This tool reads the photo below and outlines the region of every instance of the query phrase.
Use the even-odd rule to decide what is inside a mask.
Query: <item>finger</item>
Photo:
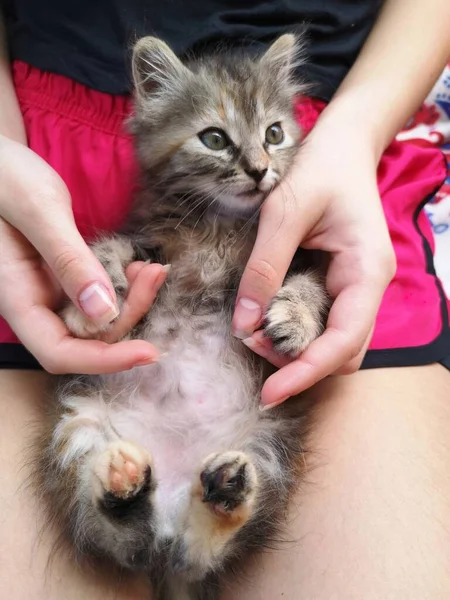
[[[50,357],[50,368],[46,369],[52,373],[60,373],[101,374],[121,372],[137,367],[147,366],[156,362],[160,359],[160,354],[156,348],[149,343],[141,340],[122,341],[115,344],[110,344],[95,340],[83,340],[67,337],[58,346],[56,351],[61,353],[56,362],[54,357]]]
[[[264,334],[261,330],[258,330],[250,337],[243,340],[241,342],[254,352],[265,359],[276,367],[280,368],[290,363],[293,359],[281,355],[275,352],[271,342]]]
[[[47,263],[68,296],[89,318],[99,324],[107,324],[117,317],[118,311],[115,294],[107,273],[84,241],[76,226],[70,204],[70,196],[64,184],[54,177],[51,185],[45,186],[27,206],[23,211],[5,209],[5,218],[28,239]]]
[[[373,334],[374,327],[372,327],[361,350],[357,356],[343,365],[339,368],[332,374],[336,375],[348,375],[354,373],[359,370],[364,359]]]
[[[127,297],[121,310],[120,316],[104,340],[109,343],[113,343],[122,338],[148,313],[162,284],[164,283],[168,269],[158,264],[148,264],[142,263],[131,269],[134,280],[131,286]]]
[[[263,312],[265,308],[281,286],[306,226],[299,222],[299,213],[296,199],[289,188],[281,185],[267,200],[262,208],[256,241],[252,252],[243,274],[238,291],[237,300],[232,326],[234,335],[242,339],[250,336],[261,323]]]
[[[335,301],[331,309],[326,329],[324,333],[310,345],[298,359],[287,365],[268,379],[263,387],[261,401],[263,405],[276,405],[308,388],[323,378],[333,373],[342,365],[356,358],[360,353],[366,341],[375,319],[381,297],[379,288],[368,284],[353,284],[344,289]]]
[[[128,265],[128,266],[125,271],[127,279],[130,285],[133,283],[136,278],[138,274],[148,263],[143,261],[135,261]]]
[[[36,358],[45,369],[52,373],[77,373],[94,374],[118,372],[138,366],[154,363],[159,359],[160,355],[157,349],[149,343],[140,340],[126,341],[111,345],[99,340],[84,340],[72,338],[59,317],[49,309],[40,305],[28,309],[25,315],[23,310],[17,312],[8,320],[16,334],[25,346]]]

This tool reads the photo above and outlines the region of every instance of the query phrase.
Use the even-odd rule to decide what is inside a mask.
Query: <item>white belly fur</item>
[[[219,321],[224,318],[218,314],[211,327],[200,331],[193,326],[192,320],[178,321],[179,331],[172,341],[163,320],[154,314],[149,338],[160,350],[167,353],[158,363],[115,375],[105,377],[105,387],[113,393],[114,401],[103,406],[107,412],[105,416],[122,438],[140,444],[153,455],[153,473],[158,482],[154,506],[160,514],[161,534],[168,537],[173,533],[177,519],[185,507],[191,486],[200,472],[202,461],[211,453],[241,448],[249,438],[260,416],[254,389],[254,381],[244,360],[231,353],[231,364],[227,364],[226,356],[230,357],[230,352],[225,352],[230,343],[237,343],[230,338],[229,326]]]

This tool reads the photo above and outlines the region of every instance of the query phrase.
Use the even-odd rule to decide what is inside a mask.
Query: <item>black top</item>
[[[315,85],[315,95],[328,101],[354,61],[374,22],[381,0],[0,0],[6,14],[11,48],[12,58],[21,60],[41,69],[67,76],[97,90],[115,94],[126,94],[130,87],[129,66],[130,48],[135,38],[150,34],[162,37],[180,56],[189,51],[194,53],[219,42],[244,44],[267,43],[282,33],[294,30],[306,21],[309,42],[308,53],[310,62],[306,69],[306,77]]]

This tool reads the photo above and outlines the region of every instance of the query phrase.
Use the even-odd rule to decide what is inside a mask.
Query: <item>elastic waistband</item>
[[[15,61],[13,65],[13,77],[17,95],[21,106],[33,106],[84,122],[88,125],[115,135],[128,136],[124,124],[126,118],[132,114],[132,102],[129,96],[116,96],[96,91],[66,77],[57,74],[46,72],[20,61]],[[311,129],[320,113],[326,105],[322,100],[308,97],[300,97],[295,104],[295,113],[306,134]]]
[[[32,106],[60,114],[62,116],[73,118],[111,134],[128,136],[123,122],[132,113],[132,105],[131,98],[127,96],[115,96],[93,90],[64,76],[43,71],[21,61],[14,61],[13,66],[13,79],[19,102],[22,106]]]

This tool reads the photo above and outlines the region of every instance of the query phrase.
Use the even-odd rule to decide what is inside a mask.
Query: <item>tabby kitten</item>
[[[306,415],[292,401],[265,413],[258,410],[260,391],[270,367],[230,333],[236,291],[255,239],[257,214],[267,194],[281,181],[292,163],[302,136],[293,115],[293,100],[302,89],[294,78],[298,43],[293,35],[283,35],[260,57],[224,54],[182,63],[163,41],[149,37],[139,40],[134,49],[135,114],[132,123],[144,185],[124,234],[102,237],[91,247],[109,273],[120,303],[127,294],[126,266],[136,258],[172,264],[168,277],[151,311],[129,335],[151,341],[164,355],[158,363],[115,374],[63,378],[59,383],[53,410],[40,444],[40,490],[50,502],[49,512],[61,523],[79,553],[110,558],[125,568],[146,570],[151,580],[156,598],[171,600],[217,599],[219,578],[241,557],[264,547],[275,534],[293,487],[297,483]],[[296,356],[322,331],[329,302],[322,281],[309,270],[291,273],[265,313],[265,331],[279,351]],[[63,310],[63,317],[76,337],[95,337],[104,334],[71,304]]]

